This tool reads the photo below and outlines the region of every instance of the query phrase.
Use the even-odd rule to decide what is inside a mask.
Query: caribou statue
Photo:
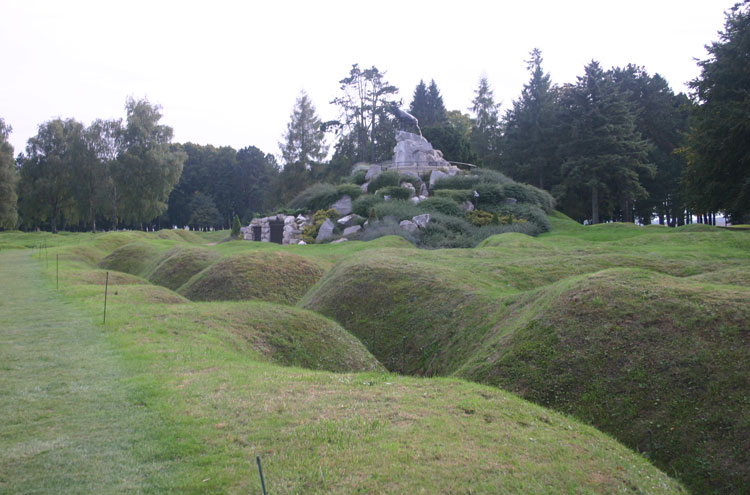
[[[405,127],[413,126],[418,130],[420,136],[422,136],[421,130],[418,123],[418,119],[416,117],[409,113],[400,109],[396,103],[392,103],[388,109],[396,118],[401,125],[403,131]]]

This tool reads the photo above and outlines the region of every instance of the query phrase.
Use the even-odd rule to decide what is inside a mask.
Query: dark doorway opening
[[[252,237],[254,241],[261,241],[261,235],[262,230],[261,226],[253,226],[252,229]]]
[[[279,220],[275,221],[269,221],[270,231],[270,241],[274,243],[283,244],[283,238],[284,222]]]

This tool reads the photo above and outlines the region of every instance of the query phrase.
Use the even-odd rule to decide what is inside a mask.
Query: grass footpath
[[[0,409],[0,494],[42,493],[157,493],[177,488],[179,471],[171,465],[169,449],[153,439],[164,437],[167,430],[156,413],[140,406],[138,387],[121,364],[121,358],[108,342],[101,328],[59,296],[40,273],[40,262],[32,258],[29,250],[0,251]]]

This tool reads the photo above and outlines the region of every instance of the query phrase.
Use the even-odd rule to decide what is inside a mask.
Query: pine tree
[[[414,91],[413,97],[409,108],[409,112],[418,119],[420,127],[425,127],[429,114],[429,108],[427,88],[423,80],[420,80]]]
[[[296,101],[284,136],[284,142],[279,144],[284,164],[299,163],[309,171],[313,164],[321,161],[326,157],[328,149],[325,143],[325,136],[321,128],[321,122],[311,101],[307,94],[303,90]]]
[[[690,84],[694,91],[693,98],[697,105],[693,114],[693,120],[685,152],[688,162],[683,175],[683,179],[691,208],[701,213],[725,211],[734,223],[750,223],[750,127],[749,123],[750,103],[748,92],[750,85],[750,2],[737,3],[726,15],[725,30],[719,34],[720,40],[707,47],[710,57],[700,62],[701,75]]]
[[[535,184],[540,188],[550,189],[557,181],[559,163],[556,152],[557,144],[554,138],[556,129],[556,116],[555,97],[549,74],[543,71],[541,51],[534,48],[527,66],[531,76],[530,81],[524,85],[520,99],[513,102],[513,106],[504,117],[504,134],[502,142],[503,162],[502,169],[517,180]]]
[[[0,117],[0,229],[10,230],[16,228],[17,218],[17,198],[16,189],[17,177],[13,155],[13,148],[8,141],[8,136],[12,130],[11,126],[5,124],[4,120]]]
[[[568,92],[565,100],[567,128],[565,144],[560,148],[566,160],[562,165],[563,182],[557,192],[561,196],[579,195],[585,191],[590,198],[592,223],[599,223],[601,210],[611,216],[615,205],[626,203],[623,220],[628,221],[633,218],[626,215],[632,208],[632,202],[648,195],[638,179],[641,174],[653,174],[653,166],[646,161],[651,147],[648,142],[642,139],[635,127],[635,117],[625,96],[619,92],[610,74],[604,72],[597,61],[593,61],[585,67],[585,75],[579,78],[577,85]]]
[[[474,115],[474,121],[470,137],[472,149],[478,157],[480,164],[488,167],[497,168],[499,164],[498,142],[500,135],[499,128],[498,107],[494,101],[494,96],[486,77],[481,77],[471,109]]]
[[[433,78],[427,91],[427,98],[428,116],[424,126],[441,126],[447,124],[447,113],[442,96]]]

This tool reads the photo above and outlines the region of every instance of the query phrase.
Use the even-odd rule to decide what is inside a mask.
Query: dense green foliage
[[[283,137],[284,141],[280,145],[282,156],[285,164],[297,163],[306,168],[312,167],[313,163],[320,162],[327,155],[327,147],[324,143],[324,133],[321,127],[321,122],[308,95],[303,91],[296,100],[285,135]]]
[[[0,117],[0,230],[11,230],[15,228],[17,223],[17,195],[16,190],[17,176],[13,156],[13,148],[8,141],[8,137],[12,129],[5,124],[4,120]]]
[[[726,211],[735,223],[750,223],[750,127],[747,122],[750,111],[750,100],[747,95],[747,89],[750,85],[750,4],[746,1],[738,4],[727,14],[724,31],[720,33],[720,40],[707,46],[710,58],[699,62],[702,74],[691,83],[697,105],[694,111],[686,149],[688,165],[683,176],[689,205],[699,212]]]

